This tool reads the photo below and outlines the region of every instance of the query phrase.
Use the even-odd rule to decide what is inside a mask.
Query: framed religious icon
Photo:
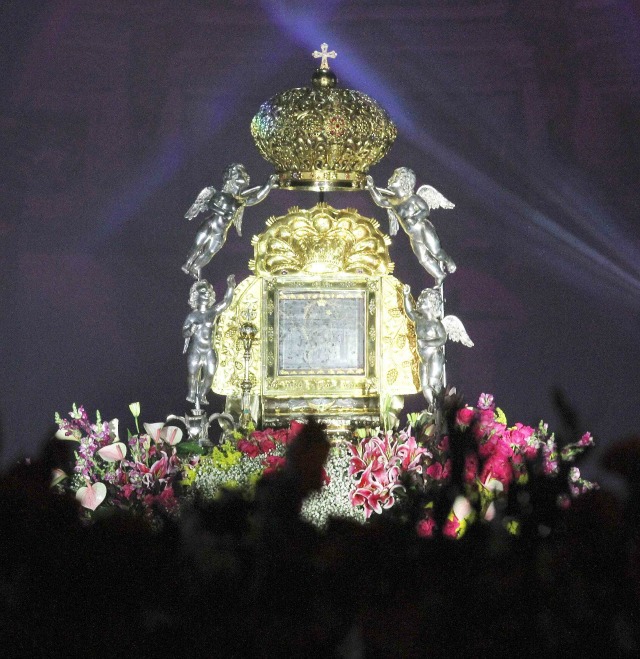
[[[376,344],[378,316],[377,309],[378,281],[343,276],[313,280],[308,277],[279,277],[264,283],[263,326],[267,328],[262,358],[264,372],[263,397],[263,421],[275,423],[280,415],[323,413],[323,418],[370,414],[377,405],[376,375],[377,371]]]

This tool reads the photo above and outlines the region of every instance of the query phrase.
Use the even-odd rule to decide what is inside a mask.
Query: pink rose
[[[453,520],[447,519],[444,525],[443,531],[443,535],[447,537],[455,539],[457,537],[460,526],[460,522],[455,516]]]
[[[467,407],[465,407],[458,410],[456,418],[456,424],[463,426],[469,426],[473,421],[476,413],[474,409]]]
[[[435,522],[432,518],[428,518],[418,522],[416,529],[417,533],[419,537],[425,537],[430,538],[433,536],[435,529]]]

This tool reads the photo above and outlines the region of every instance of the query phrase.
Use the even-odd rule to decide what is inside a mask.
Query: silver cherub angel
[[[250,179],[243,164],[232,164],[224,171],[222,191],[218,191],[212,186],[203,189],[185,215],[186,219],[190,221],[203,212],[210,212],[199,228],[186,262],[181,268],[185,272],[200,280],[200,271],[224,245],[229,228],[233,222],[240,236],[244,207],[254,205],[264,200],[271,190],[277,186],[278,175],[272,175],[265,185],[247,189]]]
[[[410,285],[405,285],[403,289],[405,313],[415,324],[418,351],[420,359],[420,381],[423,394],[427,402],[429,413],[435,413],[437,399],[444,386],[445,365],[444,346],[447,339],[461,343],[468,347],[473,347],[473,342],[468,335],[460,319],[453,315],[443,316],[444,310],[442,295],[439,287],[423,289],[414,306],[410,294]]]
[[[227,280],[227,289],[221,302],[216,304],[215,292],[211,284],[205,279],[199,280],[192,285],[189,297],[189,303],[192,309],[184,321],[182,333],[185,340],[183,352],[187,354],[188,374],[188,391],[187,400],[199,406],[207,403],[206,394],[211,387],[218,364],[218,357],[213,345],[213,331],[218,317],[231,303],[236,285],[234,275],[228,275]]]
[[[452,209],[455,205],[431,186],[423,185],[414,193],[416,179],[412,169],[401,167],[396,169],[388,182],[388,189],[377,188],[371,176],[366,177],[366,187],[377,205],[387,209],[390,222],[390,235],[395,235],[400,225],[407,234],[413,251],[424,269],[434,277],[436,286],[440,285],[448,273],[453,273],[456,268],[454,261],[442,248],[434,226],[428,219],[430,210],[438,208]]]

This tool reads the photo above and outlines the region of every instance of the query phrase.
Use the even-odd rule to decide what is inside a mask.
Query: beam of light
[[[81,242],[84,249],[94,249],[118,231],[137,214],[149,199],[172,180],[181,168],[203,145],[222,132],[226,124],[237,115],[238,108],[243,107],[247,97],[253,94],[252,86],[238,82],[251,80],[255,71],[255,63],[247,59],[244,63],[233,68],[215,80],[215,89],[205,104],[204,120],[189,130],[197,135],[195,140],[189,140],[178,134],[166,136],[156,150],[136,171],[131,172],[131,182],[122,187],[96,214]],[[266,75],[262,71],[261,80],[268,80],[275,73],[286,56],[283,50],[271,54],[272,61]],[[257,47],[257,53],[267,49],[271,43],[265,36],[263,45]]]
[[[373,66],[348,43],[323,23],[316,12],[288,12],[284,2],[268,3],[272,18],[291,39],[311,50],[325,40],[340,55],[334,66],[354,88],[366,91],[387,110],[398,127],[400,134],[424,154],[426,159],[437,161],[442,169],[451,173],[459,186],[464,186],[487,211],[488,215],[501,223],[507,231],[523,233],[529,240],[532,236],[553,249],[543,249],[544,267],[556,270],[573,284],[602,295],[610,295],[613,289],[624,302],[640,306],[640,254],[609,212],[603,208],[576,175],[567,168],[549,166],[548,157],[532,168],[532,157],[514,150],[514,160],[508,164],[517,172],[519,183],[536,194],[518,193],[482,171],[464,155],[438,140],[417,123],[414,117],[422,114],[408,104],[392,82],[379,75]],[[403,69],[399,74],[403,87],[425,89],[435,97],[428,100],[444,105],[447,112],[463,126],[470,120],[463,114],[470,110],[450,98],[451,94],[438,89],[438,81],[431,80],[420,63],[403,61]],[[490,122],[485,123],[477,116],[474,128],[482,142],[490,142],[494,137]],[[547,206],[556,207],[558,220],[526,200],[535,195]],[[566,258],[574,259],[578,268],[567,267]],[[505,136],[499,136],[498,144],[503,143]]]

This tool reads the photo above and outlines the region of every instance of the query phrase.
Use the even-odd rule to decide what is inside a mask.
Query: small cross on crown
[[[321,51],[314,51],[311,55],[315,58],[321,58],[320,69],[327,70],[329,69],[328,58],[333,58],[337,57],[337,53],[334,51],[328,51],[328,43],[321,43]]]

